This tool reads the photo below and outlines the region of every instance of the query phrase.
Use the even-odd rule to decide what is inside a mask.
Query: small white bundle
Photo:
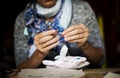
[[[43,60],[43,64],[46,65],[47,68],[62,68],[75,69],[81,68],[85,66],[89,65],[89,63],[85,57],[75,56],[67,56],[62,58],[61,58],[54,60],[56,61],[47,60]],[[57,58],[60,56],[56,56]]]

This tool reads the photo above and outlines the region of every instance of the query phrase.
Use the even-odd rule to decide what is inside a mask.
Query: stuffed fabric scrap
[[[45,66],[46,64],[46,68],[60,68],[73,69],[77,69],[81,68],[90,64],[85,57],[77,56],[67,56],[63,58],[57,59],[54,61],[48,60],[44,60],[42,61]],[[60,56],[56,56],[57,58]]]

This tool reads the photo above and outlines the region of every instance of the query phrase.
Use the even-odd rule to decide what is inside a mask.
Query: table
[[[104,69],[100,68],[102,69],[87,69],[83,71],[87,74],[81,78],[104,78],[105,75],[110,72],[118,72],[119,71],[120,73],[120,68],[102,68]]]
[[[107,73],[111,72],[115,72],[119,71],[120,73],[120,68],[107,68],[101,69],[103,68],[99,69],[100,68],[96,69],[86,69],[82,71],[85,72],[85,75],[81,77],[78,78],[104,78]],[[21,78],[23,77],[18,77],[17,74],[18,73],[17,69],[13,70],[16,72],[13,73],[8,75],[8,78]],[[30,77],[33,78],[39,78],[37,77]],[[69,77],[65,77],[63,78],[67,78]],[[44,77],[39,77],[42,78]],[[50,76],[49,78],[51,78]],[[118,73],[118,75],[119,75],[119,74]],[[62,78],[62,77],[61,76],[61,78]]]

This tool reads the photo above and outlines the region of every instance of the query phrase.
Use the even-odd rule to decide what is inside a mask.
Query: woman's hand
[[[34,39],[34,43],[38,50],[42,53],[46,55],[47,53],[48,55],[49,50],[50,50],[59,44],[58,40],[60,39],[57,37],[56,38],[57,32],[58,31],[52,30],[47,30],[49,31],[42,32],[36,35]]]
[[[79,25],[70,26],[69,28],[65,30],[62,34],[64,37],[65,41],[72,42],[76,42],[79,47],[82,47],[84,44],[85,46],[85,44],[87,41],[89,34],[88,28],[86,28],[83,24],[79,24]]]

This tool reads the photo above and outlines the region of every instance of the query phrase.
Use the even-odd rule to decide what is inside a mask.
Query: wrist
[[[39,58],[43,58],[42,59],[47,55],[43,53],[37,49],[36,51],[37,51]]]
[[[81,49],[84,49],[88,47],[88,42],[85,42],[81,47]]]

